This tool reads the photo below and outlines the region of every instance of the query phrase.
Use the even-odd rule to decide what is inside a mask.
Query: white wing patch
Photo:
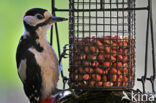
[[[20,65],[18,71],[20,78],[22,81],[23,83],[26,78],[26,59],[23,60],[21,60]]]

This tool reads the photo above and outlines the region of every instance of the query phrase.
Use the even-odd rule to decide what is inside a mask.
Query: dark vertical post
[[[61,51],[60,50],[60,45],[59,36],[57,23],[55,23],[55,27],[56,35],[58,50],[58,56],[60,60]],[[55,0],[52,0],[52,15],[55,16],[56,16],[55,9]],[[53,34],[53,26],[52,24],[51,31],[51,39],[50,42],[52,46],[53,42],[52,44]]]
[[[134,14],[133,18],[134,22],[133,29],[134,27],[134,35],[135,45],[136,45],[136,10],[134,10]],[[136,8],[136,0],[134,0],[134,8]],[[134,74],[134,78],[136,76],[135,72]],[[136,50],[135,53],[136,55]],[[134,68],[136,69],[136,67]],[[135,60],[135,62],[136,62],[136,61]],[[135,70],[135,71],[136,71],[137,70]],[[135,85],[135,84],[134,83],[134,85]],[[136,47],[136,46],[135,46],[135,47]]]
[[[150,16],[149,7],[150,6],[149,1],[151,0],[148,0],[148,14],[147,21],[146,34],[146,40],[145,53],[145,64],[144,75],[140,78],[137,79],[137,80],[142,82],[143,89],[143,93],[145,93],[145,83],[147,75],[147,68],[148,64],[147,66],[148,62],[148,46],[149,32],[149,20]]]
[[[50,37],[50,44],[52,47],[53,41],[53,25],[51,26]],[[55,11],[54,12],[55,6],[55,1],[53,0],[51,0],[52,6],[51,7],[52,11],[52,15],[53,15]]]
[[[103,9],[103,0],[100,0],[100,9]]]
[[[153,25],[152,11],[152,0],[148,0],[149,4],[149,14],[150,18],[149,18],[151,33],[151,38],[152,52],[152,62],[153,66],[152,64],[153,68],[153,73],[151,77],[149,78],[147,78],[148,81],[149,79],[152,85],[152,91],[155,92],[155,87],[154,89],[155,85],[154,87],[155,76],[155,72],[156,74],[155,69],[156,69],[155,64],[155,53],[154,42],[154,38]]]
[[[60,45],[59,36],[57,23],[55,23],[55,25],[56,37],[57,41],[58,53],[59,65],[61,65],[60,58],[61,60],[61,54]],[[55,14],[56,10],[55,5],[55,0],[52,0],[52,15],[55,16],[56,16],[56,12]],[[50,43],[52,46],[53,42],[52,44],[53,36],[53,26],[52,24],[51,31]],[[64,77],[63,70],[61,70],[61,75],[63,79],[63,83],[64,81]]]
[[[131,49],[131,41],[130,43],[131,37],[131,29],[132,25],[131,20],[131,15],[132,11],[127,11],[128,13],[128,21],[127,19],[128,23],[128,36],[129,40],[128,38],[128,44],[130,47]],[[129,2],[127,4],[128,8],[131,8],[130,2],[132,1],[128,0],[127,2]],[[128,76],[130,76],[130,69],[128,69]],[[130,56],[128,56],[128,60],[130,60]],[[130,67],[130,63],[128,63],[128,67]],[[130,81],[130,78],[128,78],[128,81]],[[128,86],[130,86],[130,83],[128,83]],[[128,51],[130,54],[130,49]],[[133,32],[133,31],[132,30],[132,32]]]

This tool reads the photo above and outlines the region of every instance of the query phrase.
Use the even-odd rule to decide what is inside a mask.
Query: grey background
[[[145,53],[145,41],[146,37],[145,36],[146,30],[147,16],[147,12],[145,11],[136,11],[136,78],[141,77],[144,72],[144,67],[145,55],[144,57]],[[156,42],[156,28],[155,30],[156,26],[156,0],[151,0],[154,2],[152,3],[153,9],[153,18],[154,32],[154,36],[155,44]],[[152,73],[152,62],[151,49],[151,45],[149,45],[149,49],[148,66],[148,71],[147,76],[149,77]],[[136,0],[136,6],[141,7],[145,5],[147,5],[147,0]],[[149,81],[147,81],[146,84],[146,89],[147,91],[151,91],[151,85]],[[137,88],[142,89],[141,83],[137,81],[136,80],[136,84],[134,88],[136,89]],[[149,44],[151,44],[151,37],[149,37]],[[155,45],[155,51],[156,49],[156,44]],[[156,83],[155,84],[156,86]]]

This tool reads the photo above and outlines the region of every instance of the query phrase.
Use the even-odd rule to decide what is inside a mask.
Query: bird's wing
[[[24,78],[24,80],[22,80],[24,85],[24,89],[26,94],[31,102],[32,103],[39,103],[41,94],[41,83],[42,85],[41,71],[40,66],[37,64],[34,54],[28,50],[24,52],[21,60],[20,60],[18,72],[21,79]]]
[[[22,57],[23,45],[24,47],[22,40],[21,42],[22,36],[21,38],[17,48],[16,55],[16,61],[17,67],[19,70],[20,62],[22,58],[21,55]]]
[[[18,45],[16,53],[16,60],[17,68],[19,68],[21,60],[25,57],[23,57],[24,52],[28,50],[28,48],[31,46],[28,42],[26,38],[25,40],[23,36],[22,36]]]
[[[39,52],[43,50],[43,48],[39,45],[41,44],[38,44],[32,40],[28,37],[22,36],[20,40],[19,44],[17,48],[16,57],[17,68],[19,68],[21,60],[25,57],[22,57],[25,55],[23,55],[29,48],[34,47],[38,52],[39,50]]]

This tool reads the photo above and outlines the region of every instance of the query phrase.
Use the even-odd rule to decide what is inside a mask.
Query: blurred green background
[[[22,84],[19,78],[18,77],[17,71],[15,58],[16,50],[20,37],[23,33],[24,29],[23,24],[23,18],[24,14],[28,9],[37,7],[42,8],[44,8],[50,11],[51,13],[51,0],[0,0],[0,103],[28,103],[26,98],[22,97],[25,96],[23,91]],[[61,40],[60,39],[62,47],[63,46],[65,42],[66,44],[68,41],[68,21],[60,23],[58,23],[59,28],[61,28],[60,34]],[[55,0],[57,1],[56,4],[59,8],[66,8],[68,7],[68,3],[67,1],[65,2],[61,0]],[[57,16],[64,17],[68,17],[68,13],[57,13]],[[53,41],[54,45],[54,49],[57,50],[55,35],[54,38],[55,40]],[[50,32],[48,32],[48,39],[50,35]]]
[[[23,33],[24,29],[22,20],[24,14],[27,10],[31,8],[38,7],[47,9],[51,12],[51,0],[0,0],[0,103],[28,103],[28,101],[24,93],[22,86],[22,84],[18,77],[15,58],[16,50],[20,37]],[[137,50],[137,68],[136,73],[137,77],[139,77],[143,74],[144,62],[144,55],[145,39],[146,19],[147,12],[141,11],[142,12],[138,11],[136,16],[137,20],[137,31]],[[62,23],[58,23],[59,29],[61,48],[67,43],[68,43],[68,22],[60,22]],[[55,0],[57,8],[68,8],[69,3],[68,0]],[[146,1],[148,0],[136,0],[137,4],[137,6],[142,6],[146,5]],[[68,60],[64,60],[63,63],[63,68],[65,69],[65,73],[67,76]],[[57,16],[66,17],[68,17],[68,13],[57,13]],[[55,50],[57,50],[56,41],[56,37],[54,36],[53,46]],[[154,24],[154,29],[156,26],[156,13],[154,12],[153,11]],[[141,83],[136,82],[135,88],[141,88]],[[155,4],[156,6],[156,0],[153,0],[153,7],[154,11],[156,11],[156,7],[154,7]],[[149,82],[147,82],[147,84],[146,89],[151,90],[150,88],[151,86]],[[149,76],[152,72],[153,71],[149,70],[148,75]],[[63,84],[59,83],[59,87],[63,86],[61,85]],[[151,68],[151,64],[149,64],[149,69],[150,69]],[[48,33],[48,39],[49,37],[49,31]],[[156,40],[156,35],[154,39]],[[148,61],[151,63],[151,60]],[[156,30],[154,30],[155,32],[156,34]],[[150,60],[151,56],[149,56]]]

